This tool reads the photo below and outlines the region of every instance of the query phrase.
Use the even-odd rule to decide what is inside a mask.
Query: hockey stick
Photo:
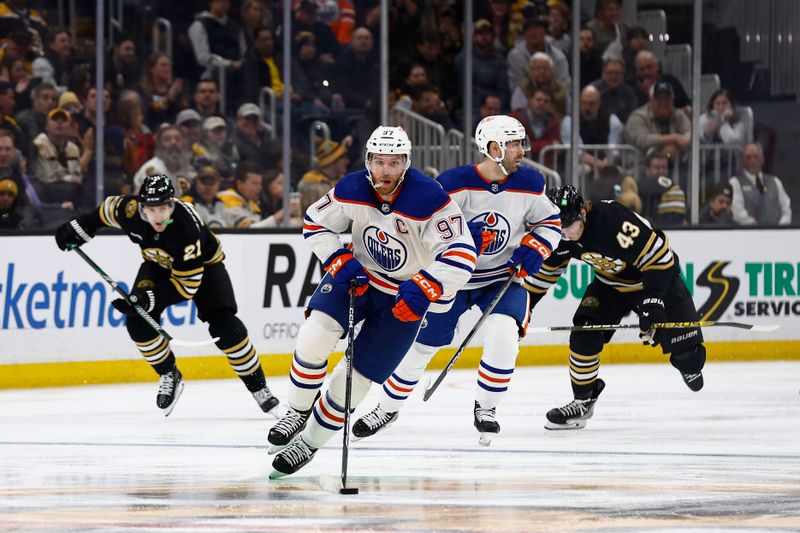
[[[723,326],[750,330],[756,332],[768,332],[777,330],[780,325],[754,325],[745,323],[733,322],[699,321],[688,322],[669,322],[652,324],[655,329],[682,329],[704,327],[718,327]],[[609,324],[605,325],[562,326],[528,328],[528,332],[538,333],[558,331],[602,331],[624,329],[640,329],[638,324]]]
[[[452,368],[472,338],[491,313],[501,298],[511,285],[520,269],[521,265],[517,264],[511,275],[495,296],[480,318],[473,327],[448,363],[433,383],[426,388],[422,400],[427,401],[439,386]]]
[[[146,311],[137,304],[130,301],[129,294],[124,291],[115,280],[111,277],[84,252],[79,247],[71,246],[68,249],[74,251],[98,273],[137,313],[149,326],[169,342],[177,346],[192,347],[202,346],[216,342],[220,337],[215,337],[209,340],[201,341],[187,341],[174,338],[161,327],[159,323],[152,318]]]
[[[347,487],[347,471],[349,451],[350,429],[350,414],[352,394],[353,353],[354,339],[354,322],[356,290],[356,283],[353,279],[350,284],[349,299],[348,322],[348,340],[345,354],[346,360],[346,380],[345,405],[343,436],[341,483],[340,494],[350,495],[359,493],[358,487]]]

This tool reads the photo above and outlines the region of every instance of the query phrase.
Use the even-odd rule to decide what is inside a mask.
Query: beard
[[[156,148],[155,155],[164,162],[168,170],[175,171],[188,167],[191,157],[189,153],[179,149],[170,149]]]

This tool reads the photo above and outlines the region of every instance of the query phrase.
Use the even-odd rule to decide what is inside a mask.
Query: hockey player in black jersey
[[[237,307],[231,281],[223,263],[224,255],[218,238],[203,222],[191,205],[174,198],[174,189],[168,176],[158,174],[146,176],[139,195],[110,196],[96,209],[86,213],[58,227],[55,236],[58,247],[65,250],[85,244],[103,227],[113,227],[121,230],[142,249],[143,260],[129,296],[130,301],[138,304],[157,321],[165,308],[192,298],[197,306],[199,319],[208,324],[209,332],[215,338],[217,347],[225,353],[232,368],[252,394],[263,411],[268,413],[280,403],[270,392],[257,354],[250,340],[245,326],[236,315]],[[167,340],[155,332],[125,299],[112,300],[112,305],[125,316],[128,333],[146,360],[160,376],[157,404],[167,417],[175,406],[184,386],[174,355]]]
[[[639,317],[640,337],[644,345],[661,346],[663,353],[670,355],[670,362],[681,374],[686,385],[693,391],[699,391],[703,386],[702,368],[707,357],[700,328],[670,329],[653,328],[653,323],[699,321],[693,301],[679,273],[678,259],[671,249],[666,235],[640,216],[615,201],[606,201],[596,204],[584,202],[578,191],[571,185],[549,190],[548,195],[560,210],[563,236],[559,246],[545,262],[539,272],[527,278],[525,284],[531,295],[532,309],[565,271],[572,258],[587,262],[593,269],[597,277],[589,284],[573,318],[574,325],[616,324],[633,310]],[[601,350],[615,333],[608,331],[571,331],[569,364],[574,400],[563,407],[552,409],[547,414],[546,429],[580,429],[593,414],[594,405],[605,384],[598,376]]]

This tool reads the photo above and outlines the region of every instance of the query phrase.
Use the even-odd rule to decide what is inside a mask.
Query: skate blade
[[[581,429],[586,426],[586,420],[577,420],[564,424],[559,424],[553,423],[548,421],[544,426],[545,429],[552,430],[572,430]]]
[[[287,412],[286,407],[281,403],[275,405],[272,409],[265,413],[268,417],[276,420],[280,420]]]
[[[273,470],[269,475],[269,479],[272,480],[279,479],[288,475],[289,474],[285,473],[279,471],[275,469],[273,469]]]
[[[492,438],[497,434],[491,433],[481,433],[479,439],[479,445],[487,447],[491,444]]]
[[[181,380],[178,385],[175,396],[171,404],[167,407],[161,410],[166,418],[169,416],[175,407],[183,391],[184,387],[184,382]]]

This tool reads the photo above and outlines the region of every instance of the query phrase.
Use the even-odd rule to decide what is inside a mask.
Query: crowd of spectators
[[[381,98],[453,130],[462,128],[464,112],[460,85],[465,63],[461,17],[452,2],[390,1],[390,95],[380,95],[378,46],[379,4],[376,0],[303,0],[292,2],[292,84],[284,83],[281,3],[264,0],[207,0],[191,19],[175,22],[174,56],[153,50],[150,39],[117,31],[106,55],[103,95],[95,91],[94,50],[77,51],[67,30],[52,27],[24,0],[4,0],[7,15],[0,17],[0,210],[2,228],[50,228],[95,203],[97,155],[94,150],[98,95],[107,116],[103,129],[103,183],[105,194],[136,193],[145,174],[166,173],[180,194],[214,227],[280,227],[284,225],[281,120],[284,92],[288,91],[292,109],[291,198],[289,225],[299,225],[301,210],[359,164],[365,134],[377,124]],[[606,190],[643,214],[667,223],[685,223],[687,174],[683,171],[691,139],[691,100],[678,79],[664,71],[644,29],[621,19],[620,0],[596,0],[594,15],[582,23],[579,43],[572,43],[570,7],[560,0],[476,0],[472,53],[475,122],[491,114],[508,113],[522,121],[532,142],[534,160],[545,146],[570,142],[572,81],[580,77],[580,134],[582,144],[631,144],[638,152],[640,168],[627,168],[616,150],[582,151],[580,175],[597,195]],[[713,94],[701,119],[701,142],[743,148],[742,162],[725,169],[732,177],[728,188],[703,191],[703,201],[713,207],[720,195],[729,199],[730,218],[709,207],[706,222],[787,223],[792,219],[788,198],[778,178],[763,173],[763,151],[755,145],[732,95],[723,89]],[[271,124],[263,114],[259,99],[265,86],[274,92],[278,120]],[[318,119],[328,123],[333,139],[309,138],[310,125]],[[775,201],[790,214],[767,218],[763,204]],[[147,16],[172,13],[173,5],[159,2]],[[578,45],[581,64],[572,66],[572,47]],[[226,82],[224,97],[217,80],[221,74]],[[543,163],[556,165],[553,155]]]

